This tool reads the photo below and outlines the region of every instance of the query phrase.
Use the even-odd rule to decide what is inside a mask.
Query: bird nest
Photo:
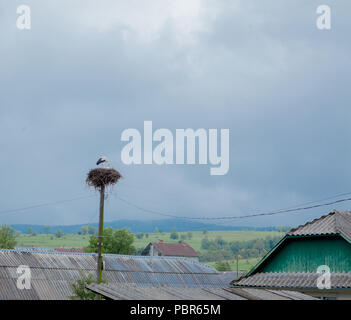
[[[108,168],[97,168],[90,170],[86,179],[86,182],[88,186],[92,186],[96,189],[100,189],[103,187],[115,185],[122,177],[122,176],[117,170]]]

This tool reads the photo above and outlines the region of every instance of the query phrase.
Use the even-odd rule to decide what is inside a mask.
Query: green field
[[[31,247],[52,248],[81,248],[88,245],[89,240],[89,236],[84,236],[76,234],[66,234],[59,238],[55,237],[55,235],[51,234],[38,234],[34,236],[25,234],[22,234],[17,237],[17,246]]]
[[[226,241],[245,241],[257,239],[265,238],[269,236],[282,236],[285,234],[279,232],[257,231],[208,231],[206,235],[209,240],[214,240],[219,237]],[[143,239],[135,239],[135,244],[136,248],[142,248],[146,246],[149,242],[156,242],[160,239],[166,242],[173,243],[178,242],[181,238],[174,240],[170,239],[170,233],[166,233],[158,234],[150,233],[148,238],[143,237]],[[201,242],[205,235],[201,232],[192,232],[192,238],[183,240],[187,243],[200,253],[204,250],[201,249]],[[183,234],[187,235],[187,232],[179,232],[179,238]]]
[[[89,236],[85,236],[76,234],[64,234],[61,238],[57,238],[52,234],[38,234],[36,235],[20,234],[17,239],[17,246],[53,248],[61,247],[72,248],[81,248],[87,246],[89,241]],[[270,236],[283,236],[284,234],[279,232],[257,231],[208,231],[206,235],[209,240],[213,240],[219,237],[226,241],[245,241],[264,238]],[[180,238],[176,240],[170,239],[170,233],[162,233],[160,234],[150,233],[147,239],[146,235],[141,239],[135,238],[134,244],[136,248],[144,248],[150,242],[156,242],[160,240],[171,243],[177,243],[180,239]],[[187,243],[200,253],[204,250],[201,249],[201,242],[204,237],[203,232],[192,232],[192,238],[184,240]],[[179,232],[179,237],[183,234],[188,234],[185,232]]]

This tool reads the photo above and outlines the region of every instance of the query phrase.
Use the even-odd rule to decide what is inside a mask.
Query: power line
[[[314,206],[296,207],[296,206],[290,209],[282,209],[274,211],[267,212],[248,215],[235,216],[213,217],[198,217],[178,216],[171,214],[161,212],[144,208],[140,206],[134,204],[129,201],[115,195],[116,198],[125,203],[142,211],[167,217],[180,219],[199,220],[227,220],[240,219],[256,217],[263,216],[267,216],[285,213],[307,210],[320,207],[328,206],[348,201],[351,201],[351,198],[340,199],[332,202],[320,204],[312,205]],[[312,201],[309,203],[314,203],[317,201]],[[346,193],[349,194],[351,193]]]
[[[161,212],[154,210],[148,209],[137,205],[112,193],[117,199],[139,210],[149,213],[167,217],[172,218],[182,219],[199,220],[222,220],[239,219],[255,217],[262,216],[274,215],[276,214],[293,212],[311,209],[321,207],[327,206],[344,202],[351,201],[351,198],[346,198],[327,203],[312,205],[314,206],[306,206],[306,205],[328,200],[351,194],[351,192],[347,192],[318,200],[306,202],[301,204],[277,210],[267,212],[248,215],[235,216],[213,217],[199,217],[179,216],[172,214]],[[50,202],[35,205],[19,208],[7,210],[0,211],[0,215],[4,215],[32,209],[65,203],[96,197],[96,195],[91,195],[87,196],[82,196],[74,198]]]
[[[307,205],[309,204],[321,202],[321,201],[325,201],[336,198],[348,195],[351,195],[351,192],[346,192],[348,193],[344,193],[336,195],[321,199],[307,202],[301,203],[297,205],[286,207],[279,210],[283,210],[292,209],[294,208]]]
[[[84,196],[68,199],[51,202],[44,203],[30,206],[19,208],[7,210],[0,211],[0,215],[4,215],[21,211],[37,208],[43,207],[60,204],[64,203],[71,202],[84,199],[95,197],[97,195],[92,195],[88,196]]]

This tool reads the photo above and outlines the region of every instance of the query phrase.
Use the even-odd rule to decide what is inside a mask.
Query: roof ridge
[[[0,248],[0,252],[7,252],[28,253],[48,254],[59,255],[81,255],[96,256],[97,254],[98,253],[86,252],[65,252],[57,251],[39,250],[13,249],[8,249]],[[132,255],[121,254],[107,253],[102,253],[103,256],[121,257],[124,258],[137,258],[146,259],[150,258],[155,259],[169,259],[167,258],[176,259],[185,259],[188,261],[200,263],[200,262],[192,260],[187,257],[167,256],[154,256]]]
[[[260,278],[264,277],[265,278],[269,278],[283,276],[299,276],[303,275],[310,276],[318,276],[320,275],[316,272],[258,272],[247,277],[239,278],[233,280],[232,283],[240,282],[240,281],[244,279],[248,279],[256,277],[256,278]],[[351,277],[351,271],[345,272],[347,271],[339,271],[337,272],[330,272],[331,277],[332,276],[345,276],[350,275]]]
[[[343,210],[344,211],[336,211],[336,227],[339,232],[340,233],[350,240],[351,240],[350,233],[351,235],[351,212]]]
[[[308,225],[310,225],[320,220],[322,220],[329,216],[339,213],[338,212],[337,210],[334,210],[329,213],[319,217],[300,225],[296,227],[291,229],[287,234],[293,233],[294,232],[301,228],[306,227]]]

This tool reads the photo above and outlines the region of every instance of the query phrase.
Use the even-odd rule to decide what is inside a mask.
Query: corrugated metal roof
[[[84,250],[83,249],[75,248],[55,248],[54,250],[58,252],[69,252],[84,253]]]
[[[318,235],[342,234],[351,241],[351,211],[341,211],[335,210],[330,213],[307,223],[291,230],[286,234],[292,236]]]
[[[53,252],[56,250],[53,248],[45,248],[31,247],[17,246],[13,249],[21,251],[40,251]]]
[[[199,257],[199,253],[196,252],[191,246],[184,242],[180,243],[166,243],[162,241],[158,242],[154,242],[150,244],[152,245],[165,256],[171,256],[190,257]]]
[[[69,253],[9,250],[1,249],[0,254],[0,299],[68,299],[73,294],[71,285],[75,280],[80,278],[80,272],[86,274],[91,273],[95,279],[96,269],[96,254],[82,253]],[[174,257],[133,256],[106,254],[102,256],[105,263],[103,274],[108,283],[133,284],[137,286],[164,286],[176,288],[188,288],[192,287],[211,288],[229,287],[228,277],[217,271],[212,267],[188,258]],[[31,268],[32,288],[28,290],[20,290],[16,288],[16,283],[19,276],[16,269],[21,265],[26,265]]]
[[[121,300],[314,300],[316,299],[307,295],[296,292],[289,293],[285,291],[281,292],[276,290],[254,289],[229,288],[225,289],[221,288],[212,288],[208,289],[202,288],[183,288],[157,287],[142,287],[129,284],[93,284],[86,287],[94,292],[103,295],[106,299]]]
[[[321,275],[317,273],[292,273],[283,273],[257,273],[245,278],[245,277],[241,279],[232,281],[232,285],[236,287],[244,287],[267,288],[278,288],[313,289],[318,289],[317,284],[317,279]],[[347,273],[331,273],[330,279],[331,283],[331,289],[351,289],[351,272]]]

